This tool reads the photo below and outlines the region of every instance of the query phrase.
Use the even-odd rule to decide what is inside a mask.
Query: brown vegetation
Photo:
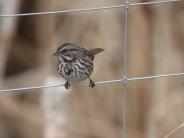
[[[52,54],[58,46],[66,42],[71,42],[87,48],[100,47],[106,49],[103,53],[98,55],[95,60],[95,69],[92,76],[93,80],[107,80],[118,79],[123,76],[123,71],[124,17],[124,9],[113,9],[90,12],[37,16],[14,17],[0,18],[0,84],[1,88],[9,88],[45,85],[65,82],[56,74],[56,62]],[[89,138],[121,138],[123,127],[123,84],[119,83],[99,85],[93,89],[85,87],[72,87],[72,90],[66,91],[63,87],[59,88],[45,89],[24,91],[15,93],[0,93],[0,138]],[[184,1],[181,2],[133,7],[129,9],[128,58],[128,75],[132,77],[137,76],[145,76],[157,74],[184,72],[184,50],[183,46],[184,42]],[[128,84],[127,111],[127,126],[128,138],[163,138],[167,133],[181,124],[184,120],[184,102],[183,98],[184,94],[184,80],[181,76],[180,77],[164,78],[149,80],[133,81]],[[19,13],[42,11],[50,11],[64,9],[95,7],[123,3],[119,1],[112,0],[108,1],[103,0],[95,1],[42,0],[22,1],[24,0],[13,3],[4,2],[0,3],[0,10],[8,13],[21,12]],[[171,138],[180,138],[184,135],[183,131],[180,130],[173,134]],[[136,2],[144,2],[140,0]]]

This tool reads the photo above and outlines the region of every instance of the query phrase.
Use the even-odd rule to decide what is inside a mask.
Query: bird
[[[69,89],[70,87],[70,83],[73,82],[78,82],[83,81],[87,79],[89,79],[89,87],[93,88],[95,85],[94,81],[90,78],[91,75],[93,71],[94,67],[93,61],[96,54],[100,53],[101,52],[105,50],[101,48],[93,48],[88,50],[85,48],[79,46],[72,43],[65,43],[63,44],[57,48],[53,55],[57,57],[58,65],[57,69],[59,76],[62,76],[66,81],[64,85],[66,89]]]

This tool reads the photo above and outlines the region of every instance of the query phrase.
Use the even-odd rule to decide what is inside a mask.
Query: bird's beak
[[[57,56],[58,54],[58,52],[55,52],[53,55],[53,56]]]

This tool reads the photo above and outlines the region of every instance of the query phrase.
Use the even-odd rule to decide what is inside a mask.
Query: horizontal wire
[[[145,5],[158,4],[165,3],[174,2],[183,1],[181,0],[163,0],[159,1],[152,1],[139,3],[131,3],[128,5],[133,6]]]
[[[182,76],[184,76],[184,73],[175,73],[171,74],[163,74],[150,76],[140,77],[133,77],[122,79],[111,80],[105,81],[98,81],[94,83],[97,85],[112,83],[118,83],[116,82],[124,83],[124,84],[128,82],[126,81],[134,81],[138,80],[153,79],[167,77]],[[18,88],[8,89],[0,89],[0,92],[14,92],[26,90],[41,89],[51,88],[56,87],[60,87],[65,85],[65,83],[60,83],[62,84],[48,85],[39,86],[27,87]],[[71,85],[76,86],[89,86],[89,83],[71,83]]]
[[[83,12],[92,11],[101,10],[110,9],[123,7],[126,5],[122,4],[120,5],[106,6],[94,8],[87,8],[79,9],[63,10],[58,11],[42,12],[27,13],[17,14],[0,14],[0,17],[11,17],[26,16],[41,15],[56,14],[66,13],[79,12]]]
[[[40,89],[50,88],[64,86],[64,84],[56,84],[54,85],[46,85],[44,86],[45,85],[41,86],[25,87],[19,88],[7,89],[1,89],[0,92],[13,92],[27,90]]]
[[[8,89],[0,89],[0,92],[13,92],[26,90],[41,89],[51,88],[64,86],[66,84],[64,83],[60,83],[62,84],[48,85],[39,86],[27,87],[18,88]],[[103,84],[105,84],[117,82],[122,82],[123,80],[124,79],[120,79],[116,80],[112,80],[106,81],[101,81],[95,82],[96,85]],[[71,83],[71,85],[76,86],[89,86],[89,83]]]
[[[93,11],[102,10],[109,9],[111,9],[123,7],[127,6],[124,4],[121,4],[119,5],[105,6],[93,8],[85,8],[79,9],[63,10],[56,11],[44,12],[38,12],[28,13],[8,14],[3,14],[1,11],[0,16],[1,17],[15,17],[26,16],[41,15],[57,14],[66,13],[81,12]],[[129,1],[129,5],[130,7],[133,6],[137,6],[142,5],[155,4],[164,3],[173,2],[182,1],[180,0],[162,0],[160,1],[154,1],[139,3],[130,3]]]
[[[152,79],[166,77],[170,77],[179,76],[183,76],[184,74],[184,73],[175,73],[171,74],[163,74],[150,76],[140,77],[134,77],[126,79],[129,81],[139,80]]]

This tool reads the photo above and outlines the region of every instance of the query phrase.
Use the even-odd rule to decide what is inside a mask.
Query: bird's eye
[[[65,49],[61,51],[63,52],[61,53],[66,53],[67,51],[67,49]]]

